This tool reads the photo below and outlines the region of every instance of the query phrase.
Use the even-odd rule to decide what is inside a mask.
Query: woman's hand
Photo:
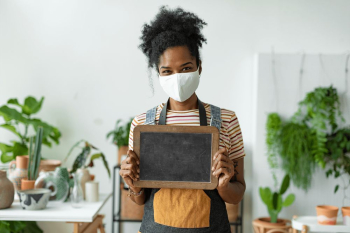
[[[218,177],[218,184],[217,189],[226,188],[227,188],[229,183],[231,179],[234,175],[235,174],[233,160],[229,159],[227,150],[224,147],[216,152],[213,158],[214,161],[213,165],[212,170],[214,176]]]
[[[133,181],[135,181],[139,180],[139,171],[140,173],[139,166],[139,159],[135,152],[129,149],[127,153],[128,157],[124,160],[123,160],[121,165],[121,169],[119,172],[120,175],[124,180],[133,192],[137,193],[141,191],[141,187],[136,187],[133,185]]]

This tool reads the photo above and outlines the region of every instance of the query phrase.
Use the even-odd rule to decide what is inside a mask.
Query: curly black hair
[[[143,42],[138,46],[148,58],[148,68],[150,69],[155,68],[158,74],[159,58],[168,47],[181,46],[186,45],[188,48],[192,56],[196,57],[197,67],[199,64],[200,56],[199,51],[199,47],[202,47],[202,42],[206,43],[206,40],[200,31],[207,23],[200,19],[193,13],[184,11],[183,9],[179,7],[173,10],[167,8],[167,6],[161,6],[159,12],[150,24],[144,24],[142,30],[142,35],[140,38]]]

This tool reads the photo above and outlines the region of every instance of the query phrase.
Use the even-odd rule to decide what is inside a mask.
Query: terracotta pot
[[[12,182],[7,178],[7,174],[6,171],[2,170],[0,170],[0,209],[3,209],[8,208],[12,205],[14,198],[14,186]]]
[[[56,167],[57,167],[61,166],[61,162],[60,160],[46,159],[45,160],[41,160],[40,163],[39,168],[39,172],[42,171],[55,171]],[[27,157],[28,159],[28,155],[24,155],[22,156],[20,157]],[[16,159],[18,157],[17,155]]]
[[[90,174],[90,181],[94,181],[95,177],[95,175],[94,174]]]
[[[27,178],[28,157],[22,156],[16,156],[16,160],[9,163],[9,178],[14,185],[15,190],[21,190],[21,181],[23,178]]]
[[[291,221],[287,219],[277,219],[277,223],[271,223],[269,217],[261,217],[263,218],[258,218],[256,219],[252,222],[254,231],[254,233],[267,233],[271,232],[276,233],[289,233],[289,232],[291,228],[291,224],[290,226]]]
[[[123,155],[127,155],[127,152],[129,148],[128,146],[121,146],[120,148],[119,146],[118,153],[118,164],[121,164],[121,158]]]
[[[325,205],[318,205],[320,206],[316,206],[317,218],[319,224],[324,225],[336,225],[337,215],[339,208],[335,206]]]
[[[142,220],[144,213],[144,205],[139,205],[135,203],[127,196],[128,192],[129,191],[124,189],[124,184],[122,183],[120,184],[121,194],[121,219],[131,219]]]
[[[349,206],[347,207],[342,207],[341,210],[342,210],[343,222],[344,225],[350,226],[350,208]]]
[[[35,187],[35,180],[28,180],[27,178],[23,178],[21,181],[21,190],[27,190],[34,189]]]

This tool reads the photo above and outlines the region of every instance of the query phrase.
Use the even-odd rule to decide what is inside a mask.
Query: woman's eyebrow
[[[179,67],[181,67],[184,66],[188,64],[194,64],[192,62],[188,62],[183,64]],[[165,69],[171,68],[169,67],[161,66],[160,69],[164,68]]]

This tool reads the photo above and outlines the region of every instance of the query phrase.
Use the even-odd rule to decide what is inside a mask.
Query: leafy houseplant
[[[124,125],[120,125],[121,121],[121,119],[117,120],[116,124],[115,129],[107,133],[107,139],[112,136],[113,136],[113,143],[119,147],[119,148],[123,146],[128,146],[129,142],[129,134],[131,125],[133,118],[132,118]]]
[[[132,117],[130,120],[123,125],[121,123],[121,119],[117,120],[116,125],[114,130],[110,131],[107,135],[107,139],[112,136],[113,136],[113,142],[118,148],[118,164],[121,164],[121,160],[123,155],[126,155],[129,148],[128,146],[129,142],[129,137],[130,129],[133,119]]]
[[[43,232],[38,226],[36,222],[30,221],[0,221],[0,232],[3,233],[41,233]]]
[[[286,192],[289,187],[290,182],[290,178],[288,174],[284,176],[284,178],[281,186],[278,192],[272,192],[270,188],[268,187],[262,188],[261,186],[259,189],[260,196],[262,200],[267,207],[270,217],[271,223],[277,223],[278,215],[282,209],[283,207],[287,207],[291,205],[294,201],[295,199],[295,195],[293,194],[289,194],[283,201],[282,195]]]
[[[16,156],[21,155],[28,155],[28,146],[29,140],[28,131],[31,126],[37,133],[39,126],[43,127],[43,134],[42,143],[47,146],[51,148],[53,142],[59,145],[59,139],[61,135],[60,131],[56,127],[52,126],[45,122],[37,118],[33,118],[32,115],[38,113],[42,106],[44,98],[43,96],[38,102],[33,96],[29,96],[25,99],[23,104],[20,104],[17,99],[14,98],[7,101],[7,105],[0,106],[0,116],[2,116],[5,121],[0,127],[10,131],[17,136],[20,140],[11,140],[11,144],[1,143],[0,142],[1,160],[2,163],[6,163],[12,160],[15,160]],[[24,132],[20,132],[20,126],[24,127]],[[16,110],[19,106],[20,111]],[[13,106],[17,108],[9,107]]]
[[[82,149],[80,153],[81,154],[78,154],[73,164],[73,166],[70,172],[70,173],[74,173],[77,169],[82,168],[93,167],[94,165],[93,161],[96,159],[101,158],[106,169],[108,173],[109,178],[110,176],[110,170],[105,156],[99,149],[88,142],[88,141],[84,140],[80,140],[71,148],[66,157],[64,161],[65,163],[66,161],[73,150],[73,149],[77,147],[83,142],[84,142],[84,147],[80,148]],[[99,152],[92,155],[91,154],[92,150]],[[86,162],[89,158],[90,160],[88,164],[86,164]]]
[[[278,158],[281,158],[282,168],[286,173],[290,175],[291,179],[296,186],[306,191],[310,188],[313,173],[317,164],[323,169],[329,161],[329,149],[327,145],[327,141],[328,135],[335,135],[338,129],[337,123],[338,119],[344,120],[341,114],[339,100],[336,89],[332,86],[328,87],[320,87],[311,92],[307,93],[306,98],[299,103],[298,111],[294,114],[290,120],[283,122],[277,113],[269,113],[266,125],[267,134],[266,141],[268,151],[268,160],[271,168],[278,167]]]
[[[35,181],[38,175],[40,162],[41,160],[41,150],[43,131],[43,127],[39,126],[35,140],[35,148],[33,148],[33,137],[30,138],[29,156],[28,169],[28,180],[26,179],[22,179],[22,190],[27,189],[33,189]]]

